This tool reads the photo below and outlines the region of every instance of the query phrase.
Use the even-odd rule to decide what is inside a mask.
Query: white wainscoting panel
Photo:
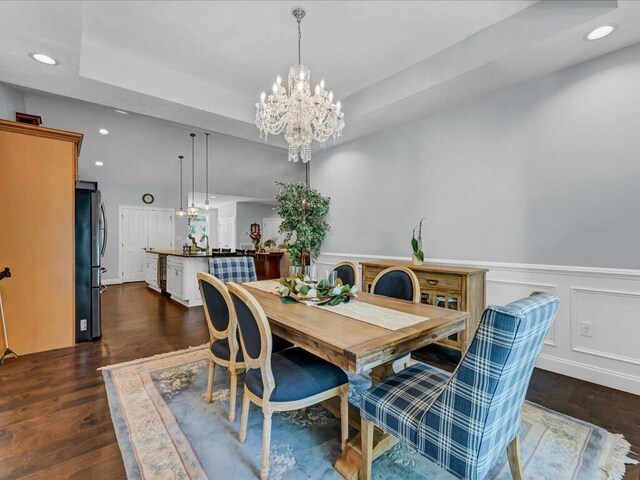
[[[572,347],[574,351],[633,364],[640,365],[640,339],[634,338],[627,333],[633,331],[628,327],[632,325],[640,326],[640,293],[634,293],[596,289],[572,288],[571,303],[571,322]],[[591,323],[593,336],[589,337],[582,334],[582,322]]]
[[[556,320],[547,338],[537,364],[541,368],[640,395],[640,297],[640,271],[634,270],[547,265],[520,264],[442,259],[427,259],[426,263],[440,263],[488,268],[486,297],[488,304],[505,304],[529,295],[533,291],[544,291],[558,295],[562,301]],[[358,262],[384,259],[407,261],[411,257],[402,257],[341,253],[323,253],[316,262],[319,276],[336,263],[346,260]],[[580,334],[582,322],[593,323],[593,337],[587,337]]]

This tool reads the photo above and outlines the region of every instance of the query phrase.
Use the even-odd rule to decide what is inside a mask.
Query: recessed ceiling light
[[[95,164],[97,166],[102,166],[104,165],[103,162],[99,161],[96,161]]]
[[[127,112],[122,110],[116,109],[115,108],[115,112],[126,115],[129,113]]]
[[[617,24],[610,24],[612,25],[607,25],[596,28],[590,32],[585,35],[584,40],[587,41],[592,41],[601,39],[609,35],[617,28]]]
[[[216,198],[216,196],[212,195],[211,198]]]
[[[28,54],[31,58],[41,63],[52,66],[54,65],[58,65],[59,63],[58,61],[51,57],[45,54],[32,52]]]
[[[100,131],[98,132],[103,135],[107,135],[109,132],[108,130],[103,128],[103,129],[98,130]]]

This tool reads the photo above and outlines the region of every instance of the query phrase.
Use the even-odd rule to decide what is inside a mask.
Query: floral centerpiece
[[[356,286],[352,287],[338,279],[332,285],[328,280],[322,279],[318,283],[310,281],[308,277],[299,276],[295,276],[291,278],[280,278],[278,292],[283,303],[307,302],[317,305],[329,305],[333,306],[343,303],[349,302],[351,298],[356,296],[357,290]]]

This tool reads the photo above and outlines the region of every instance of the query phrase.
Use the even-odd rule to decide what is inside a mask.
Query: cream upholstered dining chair
[[[239,370],[245,370],[245,365],[242,353],[238,345],[237,336],[237,324],[234,306],[226,286],[221,280],[206,272],[198,272],[197,277],[210,336],[210,357],[207,388],[205,399],[207,403],[211,403],[215,369],[216,364],[227,368],[230,375],[230,392],[229,418],[232,423],[235,419],[235,410],[237,386],[237,374]],[[274,339],[274,350],[278,351],[292,345],[279,339]]]
[[[338,263],[331,268],[328,272],[336,271],[337,277],[341,280],[343,284],[351,286],[358,286],[358,270],[357,266],[354,262],[348,261],[345,261]]]
[[[335,396],[340,396],[341,428],[341,445],[344,450],[348,435],[348,408],[349,382],[346,373],[336,366],[298,347],[291,348],[277,353],[273,352],[272,337],[269,324],[263,309],[254,297],[240,285],[229,282],[228,287],[236,312],[244,359],[247,370],[245,377],[239,440],[245,442],[249,410],[251,403],[261,407],[263,414],[262,460],[260,474],[261,480],[268,480],[272,412],[296,410],[319,403]]]
[[[394,266],[386,269],[380,272],[373,281],[371,289],[371,293],[404,300],[409,300],[415,303],[420,303],[421,295],[420,290],[419,281],[415,273],[406,267],[398,266]]]

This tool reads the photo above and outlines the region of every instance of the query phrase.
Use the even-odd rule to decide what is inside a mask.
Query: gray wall
[[[249,235],[250,231],[250,225],[253,223],[258,223],[262,229],[263,218],[268,218],[277,217],[277,215],[273,209],[273,206],[249,202],[237,202],[237,216],[236,221],[237,233],[236,246],[239,247],[241,243],[253,243]],[[268,240],[263,238],[262,241]]]
[[[228,204],[221,205],[218,209],[219,214],[218,217],[220,219],[234,217],[236,217],[237,213],[237,205],[236,201]]]
[[[15,121],[15,112],[25,112],[25,106],[24,97],[21,91],[0,82],[0,119],[3,119]]]
[[[175,210],[179,202],[179,192],[174,190],[153,188],[109,182],[99,182],[99,186],[105,206],[108,225],[108,237],[107,246],[102,264],[108,271],[104,275],[104,279],[115,279],[119,277],[118,267],[119,259],[118,239],[119,235],[119,206],[149,207],[168,208]],[[187,218],[175,216],[175,233],[174,248],[181,249],[182,240],[187,237]],[[141,198],[144,193],[152,193],[155,199],[153,205],[145,205]],[[184,201],[186,205],[186,194]]]
[[[331,198],[331,230],[323,247],[324,252],[410,256],[410,232],[421,217],[425,216],[424,249],[427,256],[433,258],[640,269],[640,255],[637,247],[640,235],[640,47],[635,45],[395,128],[314,154],[311,177],[312,186]]]

